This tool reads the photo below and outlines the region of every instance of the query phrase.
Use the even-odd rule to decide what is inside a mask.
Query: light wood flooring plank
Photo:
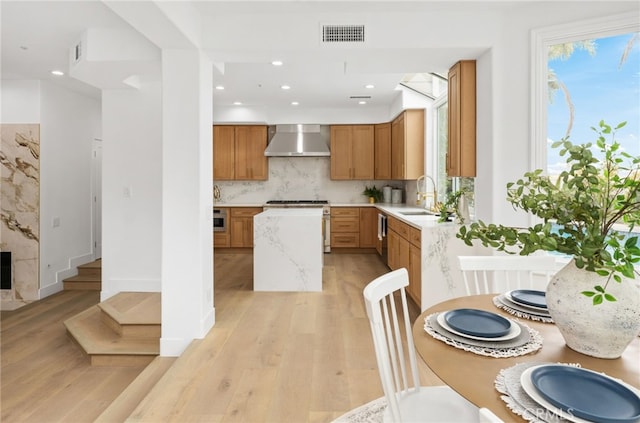
[[[126,421],[137,422],[217,422],[232,421],[288,423],[320,423],[329,422],[347,411],[382,395],[369,328],[364,309],[362,290],[369,281],[388,270],[374,254],[326,254],[322,293],[267,293],[252,291],[253,258],[251,254],[215,254],[215,291],[216,325],[204,339],[194,341],[140,402]],[[94,421],[144,368],[92,368],[85,357],[66,335],[62,321],[98,302],[99,293],[74,291],[58,294],[14,312],[2,312],[1,409],[0,420],[10,422]],[[419,365],[423,384],[441,384],[420,360]],[[412,319],[419,314],[413,305]]]

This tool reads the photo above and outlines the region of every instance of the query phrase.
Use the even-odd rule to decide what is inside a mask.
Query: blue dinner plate
[[[475,309],[457,309],[449,311],[445,315],[445,320],[448,325],[455,330],[461,333],[479,337],[492,338],[503,336],[507,334],[512,326],[509,320],[494,313]]]
[[[542,308],[547,308],[546,297],[545,292],[536,290],[513,290],[510,294],[513,300],[519,303],[526,305]]]
[[[536,368],[531,373],[531,380],[540,395],[550,403],[568,413],[580,418],[599,423],[630,423],[637,422],[640,418],[640,397],[627,387],[608,377],[594,372],[575,367],[560,365],[550,365]]]

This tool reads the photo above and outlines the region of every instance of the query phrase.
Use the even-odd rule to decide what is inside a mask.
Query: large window
[[[535,30],[532,35],[534,71],[532,81],[532,156],[531,168],[541,168],[553,173],[558,171],[564,162],[550,147],[551,142],[560,139],[568,134],[573,143],[593,142],[596,137],[590,129],[602,119],[613,125],[626,120],[628,124],[619,140],[633,154],[638,154],[640,125],[640,58],[637,34],[640,23],[640,17],[635,14],[627,14]]]
[[[559,149],[551,147],[552,142],[567,137],[574,143],[584,143],[594,141],[597,135],[590,128],[596,126],[601,119],[613,126],[624,121],[628,122],[618,140],[623,148],[631,154],[636,156],[640,154],[640,62],[640,38],[638,33],[634,32],[609,37],[593,38],[552,45],[548,49],[548,79],[549,101],[547,108],[547,171],[550,176],[558,175],[566,166],[565,158],[558,155]]]

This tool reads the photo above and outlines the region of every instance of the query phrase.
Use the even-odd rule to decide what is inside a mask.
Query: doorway
[[[101,258],[101,246],[102,238],[101,234],[102,220],[102,198],[101,194],[102,188],[102,140],[97,138],[93,140],[92,163],[92,196],[93,238],[94,259],[96,260]]]

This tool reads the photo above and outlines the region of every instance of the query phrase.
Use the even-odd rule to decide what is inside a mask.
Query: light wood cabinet
[[[267,143],[267,127],[263,125],[213,125],[213,162],[214,166],[213,173],[214,180],[266,180],[268,176],[268,161],[264,153]]]
[[[448,132],[447,175],[459,177],[476,177],[476,64],[475,60],[466,60],[456,63],[448,72]]]
[[[369,180],[374,178],[374,150],[375,146],[374,137],[374,125],[333,125],[331,128],[331,180],[351,180],[356,179]]]
[[[392,178],[391,171],[391,159],[392,155],[391,146],[391,123],[385,123],[381,124],[375,124],[374,129],[374,179],[381,180],[388,180]]]
[[[230,247],[241,248],[253,248],[253,217],[258,213],[262,212],[262,208],[248,207],[231,207],[229,215]]]
[[[373,207],[361,207],[359,213],[360,214],[359,221],[359,248],[375,248],[377,239],[377,209]]]
[[[359,248],[360,241],[359,238],[360,234],[359,215],[359,208],[349,207],[339,207],[331,209],[330,242],[332,248]]]
[[[235,126],[213,126],[213,176],[214,180],[233,180],[235,177]]]
[[[407,289],[408,294],[418,306],[421,306],[422,289],[421,264],[421,231],[393,217],[388,217],[387,248],[388,246],[388,266],[393,270],[405,267],[409,275],[409,285]]]
[[[395,180],[402,180],[415,179],[424,174],[424,154],[425,132],[425,113],[424,109],[410,109],[404,111],[391,122],[391,178]]]
[[[331,207],[331,214],[330,236],[331,244],[331,248],[369,249],[373,250],[376,246],[377,234],[377,209],[373,207]]]

